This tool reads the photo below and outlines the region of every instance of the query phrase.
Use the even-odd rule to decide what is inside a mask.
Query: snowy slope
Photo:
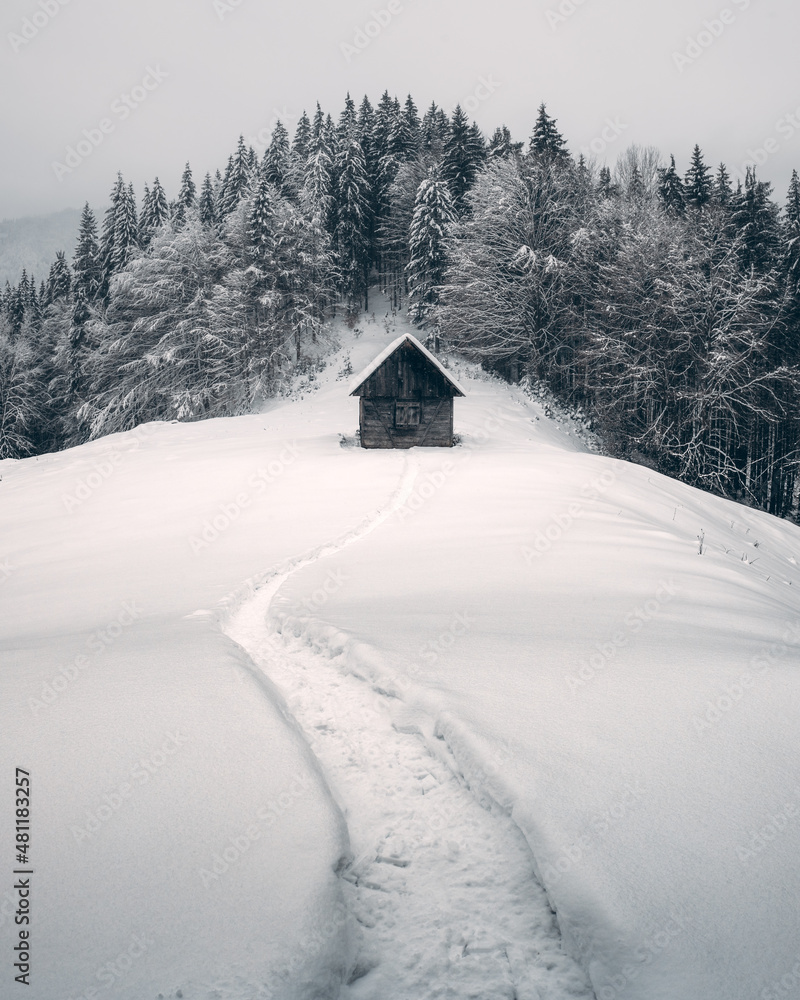
[[[33,774],[34,974],[28,994],[37,1000],[163,996],[249,998],[270,987],[286,998],[335,995],[337,978],[346,973],[348,925],[341,912],[341,886],[333,871],[348,850],[347,833],[312,755],[275,691],[240,650],[219,632],[216,617],[205,611],[246,587],[246,580],[357,527],[396,491],[403,459],[389,453],[366,471],[364,452],[341,448],[324,414],[300,401],[265,415],[193,425],[151,425],[56,455],[2,464],[0,691],[4,802],[12,802],[13,766]],[[11,882],[0,894],[0,937],[7,955],[16,941]],[[391,339],[392,333],[376,325],[360,346],[364,364]],[[12,813],[0,809],[0,836],[13,843]]]
[[[34,774],[35,976],[29,995],[39,1000],[91,997],[286,998],[341,995],[364,999],[460,996],[556,999],[591,996],[576,955],[600,998],[750,998],[793,971],[799,945],[800,769],[793,739],[800,713],[797,640],[800,534],[795,527],[591,452],[569,422],[558,423],[518,390],[450,362],[468,396],[455,402],[459,448],[368,452],[351,446],[358,416],[348,380],[409,327],[366,321],[300,398],[273,401],[262,415],[188,425],[154,425],[39,460],[0,463],[2,493],[0,672],[3,759]],[[0,938],[11,946],[8,896],[0,902]],[[0,840],[12,840],[8,811],[0,809]]]
[[[304,634],[320,647],[332,640],[342,669],[352,669],[412,707],[419,726],[443,737],[475,788],[512,810],[532,849],[567,943],[587,966],[598,998],[749,998],[793,971],[800,939],[796,900],[800,892],[800,765],[795,743],[800,717],[798,528],[693,490],[644,469],[586,453],[572,435],[545,422],[517,390],[473,378],[458,373],[470,396],[456,405],[463,445],[452,452],[418,451],[416,489],[378,534],[295,574],[278,593],[271,615],[289,633]],[[332,572],[345,582],[317,608],[308,604]]]

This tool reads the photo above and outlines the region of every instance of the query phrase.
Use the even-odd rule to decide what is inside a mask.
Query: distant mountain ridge
[[[72,208],[41,216],[30,216],[13,219],[5,219],[0,222],[0,288],[5,286],[6,281],[15,284],[19,279],[24,268],[30,277],[32,273],[38,282],[47,277],[51,265],[58,251],[63,250],[71,263],[78,233],[81,210]]]

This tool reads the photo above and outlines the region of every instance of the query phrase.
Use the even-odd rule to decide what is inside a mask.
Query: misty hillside
[[[46,279],[56,253],[63,250],[70,260],[76,243],[80,218],[80,209],[66,209],[60,212],[43,215],[1,220],[0,225],[0,286],[4,286],[7,281],[15,285],[24,269],[38,280]]]

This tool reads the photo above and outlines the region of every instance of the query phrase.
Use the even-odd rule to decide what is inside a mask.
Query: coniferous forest
[[[696,145],[684,176],[652,148],[629,147],[611,170],[572,156],[554,120],[541,105],[528,142],[515,141],[503,125],[488,140],[458,106],[450,116],[434,104],[421,115],[411,97],[403,103],[385,93],[377,105],[348,99],[336,120],[321,109],[301,117],[293,135],[279,122],[262,158],[241,139],[223,170],[195,179],[188,163],[172,200],[156,177],[138,196],[119,174],[102,220],[85,207],[73,260],[59,252],[45,281],[25,274],[0,295],[0,459],[53,451],[151,420],[189,420],[248,412],[258,400],[278,392],[336,310],[354,324],[369,304],[370,287],[380,286],[424,331],[506,378],[544,385],[560,402],[585,412],[610,451],[716,493],[797,521],[800,511],[800,180],[794,171],[784,205],[753,169],[734,185],[725,165],[711,168]]]

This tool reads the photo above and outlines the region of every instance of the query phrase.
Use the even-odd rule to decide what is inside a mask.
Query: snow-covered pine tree
[[[368,285],[371,213],[371,194],[362,147],[359,141],[353,141],[340,153],[338,165],[338,182],[336,244],[342,274],[343,290],[351,309],[355,312],[363,301],[364,309],[368,308]]]
[[[442,175],[449,186],[455,210],[459,214],[463,211],[465,204],[464,200],[474,181],[483,157],[483,151],[476,134],[461,106],[457,105],[453,112],[448,132],[444,142],[442,158]]]
[[[138,249],[138,217],[137,202],[134,189],[132,182],[129,182],[126,192],[127,196],[124,202],[125,210],[123,217],[122,234],[123,243],[130,247],[133,253]]]
[[[687,204],[697,210],[702,210],[711,200],[713,189],[709,168],[705,164],[702,152],[698,144],[694,146],[689,169],[684,182],[685,192],[685,197]]]
[[[197,191],[192,172],[189,162],[187,162],[182,175],[177,204],[178,206],[177,218],[180,223],[185,220],[187,212],[195,207]]]
[[[5,316],[8,326],[8,334],[11,344],[15,343],[21,333],[25,317],[27,279],[23,268],[22,277],[17,286],[8,288],[5,299]],[[26,282],[23,287],[23,278]]]
[[[114,252],[115,238],[115,219],[120,201],[124,196],[124,182],[121,173],[118,173],[116,181],[111,193],[109,206],[105,211],[99,247],[101,276],[98,291],[99,298],[106,299],[108,295],[110,279],[113,273],[112,257]]]
[[[48,293],[46,287],[44,296],[37,292],[35,281],[32,279],[27,307],[27,311],[32,330],[38,330],[41,326],[43,318],[44,310],[47,304],[47,299]],[[66,272],[68,283],[71,279],[68,265],[66,265]],[[69,297],[69,288],[66,293],[63,297]]]
[[[135,198],[132,186],[126,186],[120,172],[111,195],[111,203],[106,212],[100,246],[102,274],[99,296],[105,299],[108,295],[109,285],[111,277],[125,266],[138,249],[138,227]]]
[[[61,299],[69,300],[72,286],[72,274],[64,252],[59,250],[50,269],[47,285],[46,305],[49,305]]]
[[[304,185],[301,198],[311,217],[315,219],[332,234],[336,224],[336,204],[333,153],[327,143],[321,109],[318,105],[306,166]]]
[[[677,173],[674,155],[670,155],[670,167],[660,169],[659,178],[658,192],[661,203],[668,214],[679,217],[685,215],[686,197],[683,183]]]
[[[432,101],[422,120],[420,130],[420,144],[421,150],[432,155],[437,161],[441,159],[444,144],[449,131],[450,123],[445,112]]]
[[[733,191],[730,176],[724,163],[720,163],[713,184],[713,196],[716,203],[723,207],[729,207],[733,196]]]
[[[200,220],[204,225],[209,226],[213,225],[217,220],[216,204],[213,184],[209,173],[206,173],[201,189],[198,212]]]
[[[772,184],[758,180],[755,168],[747,168],[744,187],[737,191],[733,199],[732,224],[741,237],[741,261],[746,272],[752,269],[765,275],[776,263],[780,248],[779,207],[771,200]]]
[[[337,144],[339,149],[345,148],[353,140],[362,138],[359,133],[356,108],[349,91],[346,96],[344,109],[341,112],[337,128]]]
[[[404,106],[393,122],[388,139],[389,152],[398,164],[413,158],[418,155],[420,138],[420,122],[418,112],[411,96],[409,94]]]
[[[115,281],[106,317],[97,323],[99,346],[92,356],[89,373],[91,397],[78,413],[91,438],[129,428],[150,419],[190,419],[238,411],[238,353],[241,349],[239,331],[216,328],[213,322],[211,303],[219,284],[232,264],[227,246],[212,227],[204,226],[197,217],[191,217],[176,231],[164,226],[154,236],[148,254],[135,258]]]
[[[170,220],[170,210],[166,195],[157,176],[154,180],[152,189],[145,188],[145,192],[139,226],[139,242],[142,247],[147,247],[156,231]]]
[[[374,127],[374,121],[375,111],[367,95],[364,96],[359,106],[357,123],[359,136],[366,156],[372,142],[372,135]]]
[[[490,158],[505,158],[514,157],[520,155],[522,149],[523,143],[513,141],[511,133],[509,129],[505,124],[496,129],[487,147],[487,156]]]
[[[390,96],[388,91],[384,91],[375,111],[370,139],[373,156],[373,173],[370,177],[371,186],[374,193],[374,208],[377,219],[383,218],[388,206],[388,190],[397,172],[399,164],[391,149],[391,138],[396,128],[399,114],[396,102]]]
[[[786,234],[789,241],[795,241],[800,235],[800,177],[797,170],[793,168],[784,211],[784,217]]]
[[[788,348],[786,361],[793,366],[800,361],[800,178],[797,171],[793,169],[783,214],[782,227],[782,239],[783,251],[782,270],[785,287],[783,310],[783,320]]]
[[[539,107],[537,118],[530,139],[529,155],[543,163],[559,165],[564,165],[569,161],[569,155],[565,140],[557,128],[557,120],[548,115],[546,106],[543,102]]]
[[[140,244],[144,249],[148,245],[155,227],[152,220],[152,197],[149,186],[145,181],[141,209],[139,215],[139,232]]]
[[[409,233],[409,261],[407,268],[409,295],[409,314],[413,321],[422,326],[427,325],[439,300],[439,290],[443,283],[447,264],[446,242],[448,235],[448,228],[456,219],[448,185],[434,169],[420,185],[416,195],[414,210]]]
[[[0,459],[11,458],[15,459],[38,453],[40,449],[43,428],[47,425],[50,414],[50,398],[32,346],[26,339],[15,340],[0,328],[0,417]]]
[[[598,194],[604,199],[610,199],[616,196],[619,192],[617,185],[613,183],[611,171],[609,167],[604,165],[599,171],[598,180]]]
[[[273,187],[267,176],[266,169],[259,172],[258,183],[248,218],[248,231],[250,250],[255,267],[258,271],[263,273],[271,266],[274,241],[273,227],[274,223]]]
[[[236,152],[229,160],[229,168],[226,172],[221,198],[218,207],[220,217],[227,215],[234,210],[247,191],[253,176],[252,153],[245,144],[244,137],[240,135]]]
[[[309,145],[311,138],[311,125],[306,110],[303,111],[296,127],[292,143],[292,151],[297,158],[303,168],[308,157]]]
[[[647,191],[642,173],[639,164],[634,162],[632,166],[626,191],[626,195],[629,202],[635,204],[639,204],[645,199]]]
[[[284,195],[290,193],[289,178],[291,166],[290,160],[291,150],[288,132],[282,122],[278,120],[272,132],[270,142],[264,157],[262,168],[268,182]]]

